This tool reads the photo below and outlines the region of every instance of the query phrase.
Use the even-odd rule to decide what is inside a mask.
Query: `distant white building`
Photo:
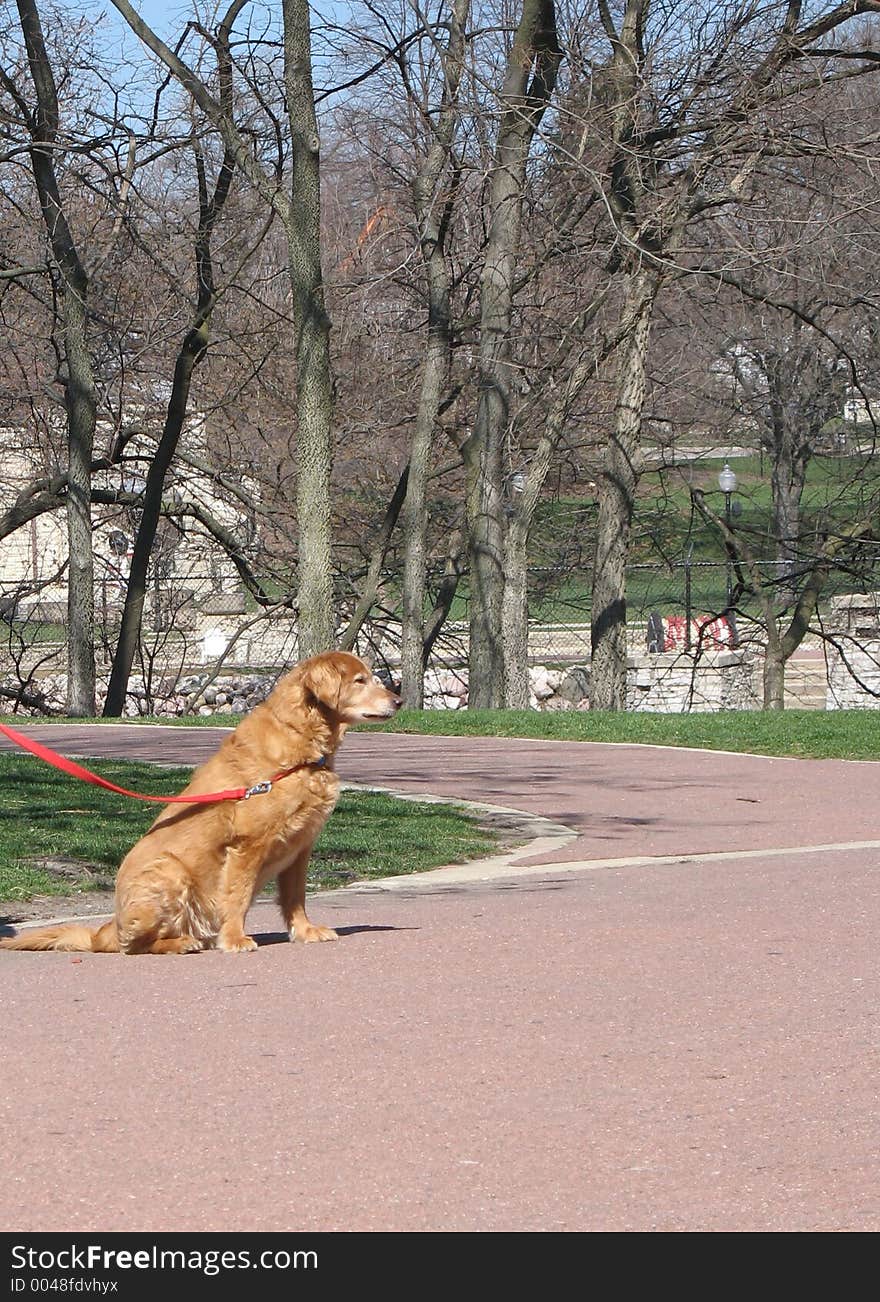
[[[868,398],[854,390],[850,391],[843,408],[843,419],[849,422],[860,424],[875,423],[880,423],[880,399],[874,397]]]
[[[244,596],[236,568],[202,525],[190,516],[162,520],[153,552],[147,610],[157,628],[172,618],[186,620],[186,609],[231,613],[244,610]],[[42,513],[0,542],[0,610],[14,608],[17,618],[63,623],[66,616],[67,523],[64,509]],[[139,515],[136,507],[96,504],[93,509],[96,613],[99,621],[122,609]],[[210,474],[177,463],[166,479],[166,496],[173,503],[197,503],[246,545],[255,542],[256,524],[242,503],[227,493]],[[24,430],[0,427],[0,512],[7,510],[29,484],[48,474],[43,456]],[[94,479],[96,489],[134,491],[144,488],[153,442],[144,436],[136,436],[128,443],[124,463],[99,472]],[[210,457],[203,445],[201,422],[195,422],[185,436],[188,449],[210,465]],[[257,485],[243,482],[253,500],[257,499]]]

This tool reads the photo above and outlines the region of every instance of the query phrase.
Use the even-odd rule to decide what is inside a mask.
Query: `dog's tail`
[[[18,935],[0,940],[0,948],[10,950],[84,952],[104,953],[119,952],[119,947],[115,921],[111,921],[94,931],[84,926],[68,925],[54,926],[36,930],[27,930]]]

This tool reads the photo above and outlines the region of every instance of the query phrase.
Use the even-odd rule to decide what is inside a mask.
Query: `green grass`
[[[0,753],[0,900],[25,900],[36,894],[63,894],[76,891],[111,887],[119,861],[156,816],[157,808],[70,779],[34,759]],[[314,887],[334,887],[356,880],[418,871],[492,852],[496,840],[462,811],[450,806],[411,802],[372,792],[345,792],[316,847],[309,878]],[[159,768],[151,764],[100,760],[86,763],[108,779],[137,791],[174,793],[186,784],[191,770]],[[53,861],[62,871],[49,871],[46,861]]]
[[[707,505],[723,518],[726,503],[717,481],[723,459],[701,459],[671,467],[647,466],[640,480],[628,563],[627,598],[631,620],[645,619],[653,609],[665,614],[684,613],[684,559],[688,551],[692,558],[692,609],[697,612],[717,612],[724,608],[726,593],[726,564],[723,544],[716,528],[691,511],[689,485],[702,489]],[[531,532],[530,549],[531,576],[530,617],[543,622],[590,622],[592,544],[596,526],[594,501],[587,497],[562,496],[540,502]],[[843,457],[818,455],[810,461],[801,508],[802,540],[808,550],[817,532],[862,518],[880,483],[880,460],[863,454]],[[776,545],[772,537],[771,461],[757,456],[729,459],[737,475],[734,527],[756,558],[766,564],[765,577],[773,579]],[[852,589],[853,577],[842,570],[832,573],[822,599]],[[463,584],[455,617],[466,617],[466,589]],[[740,601],[741,608],[759,614],[759,606],[748,596]]]
[[[880,760],[880,710],[847,710],[723,711],[715,713],[666,714],[644,712],[554,711],[521,710],[401,711],[393,723],[363,727],[361,731],[456,736],[494,736],[515,738],[692,747],[794,757]],[[199,716],[195,719],[138,719],[124,722],[210,727],[235,726],[241,716]],[[156,785],[155,769],[149,779]],[[111,767],[102,762],[102,772]]]
[[[483,736],[689,747],[795,757],[880,760],[880,710],[848,710],[725,711],[713,713],[676,714],[514,710],[412,711],[403,710],[391,724],[370,727],[366,730],[430,735]],[[236,716],[198,717],[197,726],[223,726],[239,722]],[[185,718],[174,720],[139,720],[186,726],[191,721]]]
[[[382,725],[380,731],[457,736],[490,736],[702,748],[781,756],[880,760],[880,712],[872,710],[827,711],[815,710],[757,711],[728,711],[713,713],[669,714],[562,711],[468,710],[460,711],[402,711],[392,724]]]
[[[491,834],[480,829],[473,819],[454,806],[405,801],[379,793],[347,792],[343,793],[335,811],[317,844],[310,871],[310,880],[315,886],[333,887],[357,880],[368,880],[396,874],[415,873],[431,867],[462,861],[492,852],[498,845]]]

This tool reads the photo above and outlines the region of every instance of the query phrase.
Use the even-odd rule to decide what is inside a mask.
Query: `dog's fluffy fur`
[[[170,804],[124,858],[117,875],[115,918],[94,932],[83,926],[62,926],[30,931],[0,942],[4,949],[144,953],[183,953],[213,948],[230,952],[256,949],[255,941],[244,933],[245,916],[256,893],[272,878],[277,878],[280,906],[291,940],[320,941],[337,939],[335,931],[310,923],[305,910],[306,874],[312,847],[336,802],[339,784],[332,760],[349,724],[391,717],[401,705],[399,699],[377,681],[363,661],[347,653],[332,651],[302,662],[278,682],[273,692],[225,740],[215,755],[196,770],[185,792],[195,794],[250,787],[289,769],[266,794],[206,805]]]

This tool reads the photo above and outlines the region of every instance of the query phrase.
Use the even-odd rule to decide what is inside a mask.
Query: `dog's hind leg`
[[[200,951],[205,948],[205,942],[189,934],[167,935],[170,929],[165,911],[157,903],[141,901],[118,911],[116,925],[119,949],[127,955],[150,954],[183,953]]]
[[[96,953],[118,953],[120,950],[115,919],[105,924],[95,932],[92,938],[92,950]]]
[[[158,954],[165,954],[174,953],[179,954],[199,952],[205,948],[205,942],[191,936],[178,937],[156,940],[148,949],[135,951],[139,953]]]
[[[115,930],[120,951],[129,955],[197,952],[210,947],[212,932],[209,919],[201,917],[185,877],[172,859],[156,859],[127,871],[124,862],[117,880]]]
[[[120,949],[127,955],[183,953],[197,952],[205,949],[205,942],[190,935],[184,935],[172,937],[163,937],[159,935],[159,926],[145,927],[141,926],[142,919],[129,920],[127,927],[120,931]]]

